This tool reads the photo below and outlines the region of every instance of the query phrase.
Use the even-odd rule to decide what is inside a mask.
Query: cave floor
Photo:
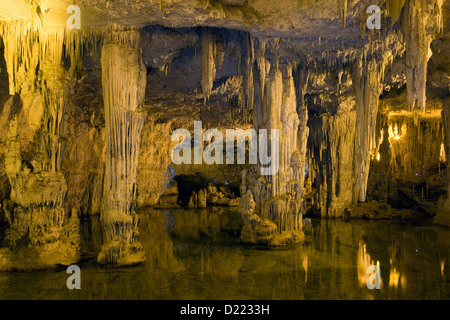
[[[242,223],[235,208],[211,208],[200,210],[169,209],[159,210],[144,208],[139,210],[140,220],[140,239],[146,253],[147,263],[137,266],[118,269],[103,269],[96,262],[95,257],[102,245],[101,228],[98,215],[83,220],[82,235],[81,290],[70,290],[65,286],[68,275],[65,268],[29,273],[12,272],[0,274],[0,299],[233,299],[450,299],[450,274],[448,266],[450,255],[450,229],[431,225],[409,225],[379,221],[357,220],[312,220],[313,232],[307,235],[305,243],[299,246],[273,249],[247,246],[240,243],[239,234]],[[381,289],[368,290],[366,268],[378,261],[381,271]]]

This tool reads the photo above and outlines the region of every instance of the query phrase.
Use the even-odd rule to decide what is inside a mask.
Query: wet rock
[[[197,198],[197,207],[200,208],[206,208],[207,204],[207,193],[205,189],[200,189],[202,190],[199,190]]]
[[[304,221],[303,222],[303,231],[305,235],[310,234],[312,232],[312,228],[313,228],[312,224],[309,219],[305,217]]]
[[[164,190],[163,194],[159,197],[158,202],[159,203],[155,206],[158,208],[179,208],[178,201],[179,194],[177,186],[175,182],[173,182],[169,187]]]
[[[425,221],[431,217],[426,213],[410,209],[398,209],[392,208],[389,204],[383,203],[379,203],[376,201],[370,201],[372,202],[360,203],[347,209],[344,216],[350,218],[359,218],[373,220],[378,220],[405,221],[415,222],[420,221]]]

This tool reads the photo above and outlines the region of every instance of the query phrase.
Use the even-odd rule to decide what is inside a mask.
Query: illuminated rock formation
[[[312,207],[314,211],[318,211],[322,217],[337,217],[342,216],[346,208],[354,204],[357,199],[356,168],[355,154],[356,150],[355,146],[356,138],[356,111],[345,113],[341,113],[334,115],[326,114],[311,120],[310,125],[311,134],[309,150],[309,177],[313,185],[316,189],[313,199]]]
[[[65,118],[69,96],[74,84],[74,67],[66,68],[65,59],[74,66],[77,55],[67,58],[65,46],[77,47],[72,36],[66,34],[64,29],[41,30],[33,31],[26,25],[17,24],[3,31],[6,42],[5,58],[7,62],[11,94],[19,94],[25,106],[24,112],[28,112],[28,121],[35,124],[40,120],[40,126],[35,128],[33,135],[34,142],[32,159],[28,160],[23,159],[21,149],[28,141],[24,141],[20,134],[17,115],[10,121],[6,143],[5,168],[11,187],[10,199],[3,203],[9,225],[6,238],[7,247],[1,250],[1,269],[17,269],[21,270],[46,268],[74,263],[80,259],[79,245],[79,222],[77,210],[70,211],[64,204],[67,191],[67,184],[61,169],[66,145],[65,130]],[[38,97],[41,105],[35,106],[36,96]],[[29,47],[22,47],[27,40]]]
[[[137,189],[137,170],[139,151],[140,135],[146,114],[140,109],[144,98],[146,82],[146,70],[142,62],[139,51],[139,33],[135,31],[120,31],[108,35],[103,45],[101,58],[103,91],[105,109],[106,133],[106,163],[104,183],[103,206],[101,212],[101,219],[105,228],[106,240],[97,259],[99,263],[117,266],[132,265],[145,261],[145,254],[138,239],[138,223],[139,219],[136,213]]]
[[[210,32],[208,28],[203,28],[202,35],[202,65],[201,84],[204,100],[205,105],[211,94],[212,89],[216,74],[216,65],[215,61],[216,55],[216,40],[214,35]]]
[[[380,87],[381,75],[384,71],[384,67],[383,63],[378,63],[374,60],[364,65],[362,56],[358,61],[353,72],[353,85],[355,90],[356,104],[356,116],[357,132],[356,149],[357,171],[357,180],[360,202],[365,202],[367,195],[367,181],[369,173],[370,163],[370,158],[378,146],[376,135],[376,129],[378,109],[378,104],[379,96],[381,92]]]
[[[422,2],[415,0],[407,0],[403,9],[403,14],[401,17],[402,32],[406,49],[406,69],[407,90],[408,106],[412,112],[416,106],[425,113],[426,107],[426,84],[427,66],[429,58],[430,44],[425,28]]]
[[[244,221],[244,227],[241,238],[245,242],[273,245],[283,245],[293,242],[302,242],[304,237],[302,229],[302,203],[306,148],[306,141],[308,134],[306,127],[306,113],[302,113],[302,127],[299,128],[300,120],[297,111],[297,98],[292,71],[292,66],[288,65],[283,66],[283,72],[279,69],[278,60],[271,65],[269,61],[264,59],[264,42],[259,43],[257,63],[259,70],[254,88],[255,98],[255,103],[253,107],[253,115],[254,127],[257,131],[261,129],[267,129],[267,144],[271,151],[271,169],[268,169],[260,158],[253,171],[249,175],[249,191],[242,197],[239,209]],[[279,146],[273,148],[274,141],[269,133],[274,134],[273,129],[278,129],[279,139]],[[299,151],[298,136],[302,137],[301,149]],[[279,162],[275,170],[270,171],[275,167],[274,162]]]

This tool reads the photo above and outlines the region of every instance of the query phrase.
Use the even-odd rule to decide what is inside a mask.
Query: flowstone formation
[[[137,171],[139,151],[140,137],[145,118],[145,113],[141,108],[145,96],[146,78],[146,70],[141,58],[139,48],[139,31],[118,31],[107,35],[103,45],[101,58],[102,70],[102,81],[105,110],[106,132],[106,162],[104,184],[103,206],[101,212],[101,220],[105,229],[106,240],[96,260],[101,264],[106,264],[116,266],[134,265],[145,261],[145,254],[139,241],[137,206]]]
[[[10,93],[19,95],[23,105],[23,112],[29,123],[35,126],[35,130],[29,134],[33,137],[33,146],[19,134],[19,120],[16,114],[10,121],[7,137],[4,164],[11,188],[10,199],[4,201],[3,206],[8,224],[5,240],[7,246],[0,251],[0,270],[16,269],[21,270],[39,269],[74,263],[80,259],[80,248],[79,219],[76,210],[69,211],[65,204],[67,184],[61,168],[66,146],[65,131],[65,116],[69,97],[74,84],[74,68],[67,67],[67,63],[75,65],[75,53],[71,59],[66,57],[65,45],[73,45],[73,38],[65,33],[65,29],[59,28],[51,30],[34,30],[28,25],[18,25],[16,30],[12,28],[3,30],[8,47],[6,58],[10,73]],[[32,155],[22,153],[26,147]],[[26,48],[21,47],[25,41],[29,41]],[[31,52],[30,47],[37,51]],[[13,44],[13,40],[20,43]]]

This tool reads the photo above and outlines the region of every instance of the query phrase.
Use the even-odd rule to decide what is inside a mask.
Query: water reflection
[[[102,235],[98,217],[92,217],[82,223],[82,241],[83,261],[81,265],[81,290],[68,290],[65,284],[68,276],[65,269],[33,273],[0,273],[0,298],[6,299],[185,299],[450,299],[450,289],[448,271],[445,265],[450,253],[450,230],[433,226],[408,226],[378,222],[329,220],[313,220],[313,230],[302,246],[272,249],[242,245],[239,239],[242,222],[236,211],[222,208],[214,210],[162,210],[140,209],[140,239],[146,253],[147,261],[144,265],[119,269],[104,269],[99,267],[94,259],[102,245]],[[377,263],[381,269],[381,281],[387,284],[379,290],[367,289],[367,267]]]
[[[381,276],[381,272],[380,263],[378,259],[375,265],[374,261],[367,252],[366,245],[360,240],[359,244],[357,264],[358,270],[358,277],[360,286],[369,288],[371,291],[374,288],[379,289],[383,287],[383,282]]]

